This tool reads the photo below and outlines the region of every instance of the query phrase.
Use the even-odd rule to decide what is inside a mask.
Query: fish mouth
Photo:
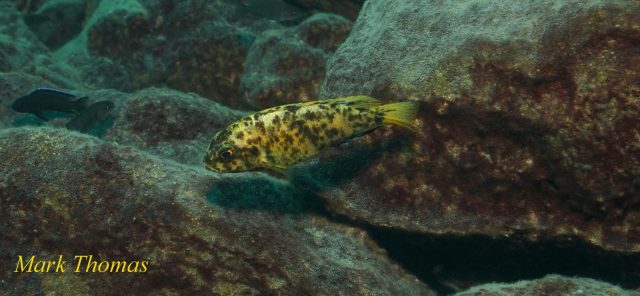
[[[204,165],[207,170],[219,173],[220,173],[224,172],[222,171],[214,166],[215,165],[208,162],[207,163],[207,158],[205,157]]]

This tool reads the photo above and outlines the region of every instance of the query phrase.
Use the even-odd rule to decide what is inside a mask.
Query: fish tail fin
[[[394,125],[406,128],[414,132],[418,132],[416,128],[413,124],[413,122],[416,118],[419,106],[419,102],[415,101],[407,101],[403,102],[392,103],[388,104],[377,107],[379,111],[381,111],[383,115],[383,124],[388,125]]]
[[[74,101],[75,107],[74,106],[74,111],[79,112],[87,108],[88,102],[88,96],[84,96]]]

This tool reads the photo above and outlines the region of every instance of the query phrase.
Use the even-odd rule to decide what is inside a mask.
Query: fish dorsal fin
[[[76,97],[76,96],[70,93],[60,90],[48,88],[37,88],[30,93],[30,95],[41,94],[49,95],[52,94],[59,95],[67,97],[71,99]]]
[[[374,98],[368,96],[362,95],[358,95],[356,96],[351,96],[338,98],[327,100],[330,103],[335,103],[346,104],[351,105],[355,107],[370,107],[380,105],[380,101]]]

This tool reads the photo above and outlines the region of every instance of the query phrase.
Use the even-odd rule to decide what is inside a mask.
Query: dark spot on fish
[[[263,134],[265,131],[265,127],[263,122],[259,121],[255,123],[256,128],[258,128]]]
[[[236,137],[238,140],[242,140],[244,135],[242,131],[241,131],[237,133]]]
[[[337,137],[339,134],[339,133],[338,129],[334,128],[331,128],[327,130],[326,133],[328,137],[333,138]]]
[[[308,120],[315,120],[319,118],[318,114],[315,112],[309,111],[304,114],[304,118]]]
[[[285,142],[291,144],[293,141],[293,137],[289,134],[285,134],[284,136]]]
[[[280,124],[280,117],[277,115],[275,115],[272,121],[272,124],[276,125],[276,126]]]
[[[249,151],[250,151],[251,155],[256,156],[259,154],[259,151],[257,147],[256,146],[252,146]]]
[[[384,120],[383,116],[379,115],[376,115],[375,121],[376,125],[381,126],[383,123],[383,118]]]
[[[293,113],[294,112],[296,112],[300,107],[297,105],[288,105],[290,106],[286,106],[286,110]]]
[[[252,145],[252,144],[256,144],[260,143],[261,139],[261,137],[252,137],[254,138],[250,138],[247,140],[247,144]]]
[[[285,111],[284,114],[284,120],[285,122],[288,121],[292,118],[293,115],[294,114],[288,111]]]

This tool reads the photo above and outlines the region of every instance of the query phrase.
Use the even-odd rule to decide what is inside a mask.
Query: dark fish
[[[109,117],[111,111],[114,107],[114,103],[107,101],[101,101],[91,105],[87,108],[81,112],[74,118],[65,125],[69,129],[74,130],[85,133],[90,131],[100,123]]]
[[[71,113],[74,112],[80,112],[86,108],[88,97],[84,97],[74,100],[76,96],[72,94],[59,90],[44,88],[39,88],[27,95],[16,99],[11,106],[14,111],[25,113],[31,113],[43,120],[48,121],[43,115],[43,111],[54,111]]]

